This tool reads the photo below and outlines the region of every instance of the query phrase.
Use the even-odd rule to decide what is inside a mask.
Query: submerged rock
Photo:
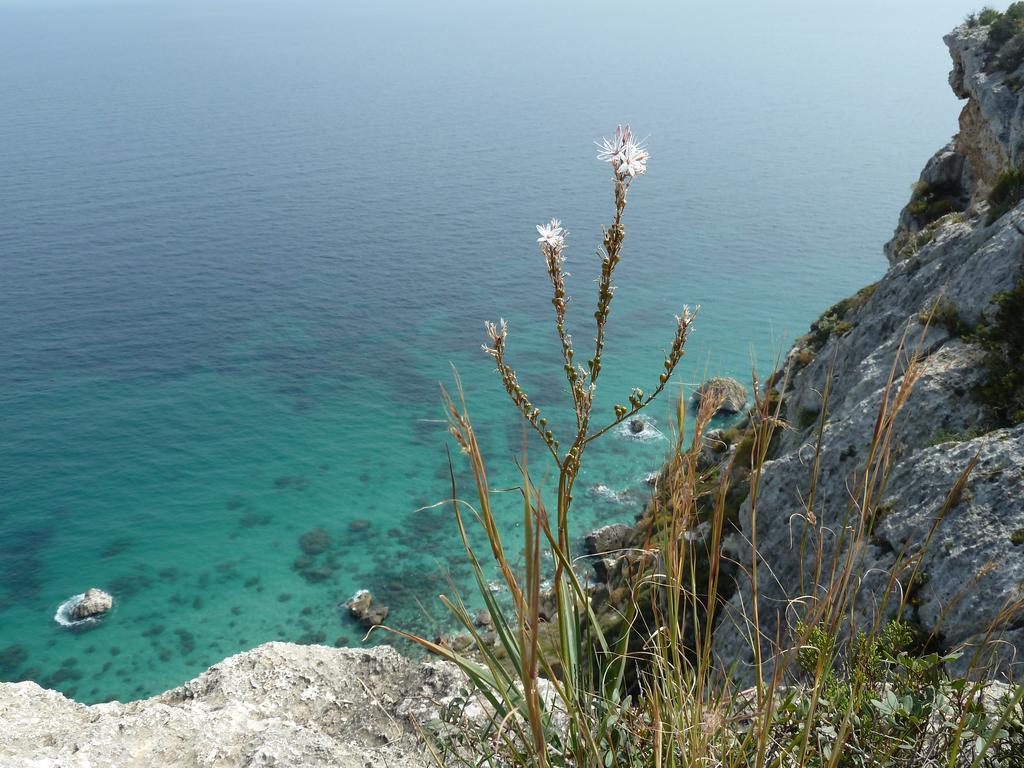
[[[98,588],[89,588],[70,608],[70,616],[76,620],[97,617],[111,610],[114,601],[110,594]]]
[[[732,415],[740,412],[745,409],[748,403],[748,392],[746,387],[736,379],[729,377],[717,377],[706,380],[695,392],[693,398],[695,404],[698,408],[705,397],[721,398],[721,403],[715,411],[715,415]]]
[[[301,535],[299,539],[299,546],[306,555],[313,556],[323,553],[330,547],[330,538],[328,533],[321,527],[317,527]]]

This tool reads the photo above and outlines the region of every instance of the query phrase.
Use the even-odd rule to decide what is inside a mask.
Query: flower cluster
[[[617,178],[632,178],[645,173],[649,154],[646,148],[645,142],[635,140],[629,125],[618,125],[613,139],[605,138],[596,144],[599,148],[598,159],[610,163]]]
[[[537,241],[541,244],[542,248],[546,247],[559,250],[564,246],[565,234],[559,219],[551,219],[547,225],[537,225],[536,229],[540,236]]]

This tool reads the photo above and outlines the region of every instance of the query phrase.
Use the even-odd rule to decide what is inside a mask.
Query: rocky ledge
[[[0,684],[0,764],[8,768],[141,768],[179,766],[221,768],[244,766],[331,768],[411,767],[432,765],[417,735],[421,727],[437,719],[439,711],[466,683],[454,665],[439,661],[413,663],[385,645],[371,649],[336,649],[280,643],[270,643],[226,659],[184,685],[148,700],[85,706],[31,682]]]

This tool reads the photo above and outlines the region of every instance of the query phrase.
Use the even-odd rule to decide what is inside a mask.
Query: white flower
[[[536,228],[540,236],[537,241],[543,245],[546,245],[556,249],[562,248],[564,245],[565,235],[559,219],[551,219],[547,225],[537,225]]]
[[[616,129],[615,135],[613,139],[604,138],[599,142],[596,143],[600,150],[597,156],[600,161],[611,162],[614,166],[618,157],[627,143],[632,142],[632,135],[629,125],[619,125]]]
[[[635,141],[629,125],[619,125],[616,130],[614,138],[610,139],[605,138],[596,144],[599,148],[598,159],[611,164],[616,175],[622,178],[642,175],[646,170],[646,164],[649,158],[649,154],[643,141]]]
[[[633,177],[644,174],[646,170],[646,165],[649,155],[645,148],[630,141],[620,154],[616,171],[621,177],[628,176]]]

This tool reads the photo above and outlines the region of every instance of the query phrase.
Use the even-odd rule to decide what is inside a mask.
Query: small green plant
[[[834,304],[828,309],[812,324],[809,332],[801,340],[806,346],[809,357],[815,355],[832,335],[843,336],[853,328],[853,324],[846,319],[850,312],[858,309],[866,303],[874,293],[878,284],[876,283],[864,287],[855,294]]]
[[[989,322],[978,327],[976,337],[985,351],[985,380],[975,391],[976,398],[990,408],[999,424],[1008,426],[1024,423],[1024,271],[1013,288],[994,297],[995,313]]]
[[[921,324],[940,327],[948,331],[952,336],[966,338],[972,333],[972,329],[962,318],[955,302],[945,295],[941,294],[930,301],[928,307],[918,314],[918,320]]]
[[[1024,545],[1024,527],[1016,530],[1011,534],[1010,538],[1011,542],[1016,546]]]
[[[920,180],[913,186],[911,200],[907,206],[907,211],[915,216],[919,226],[923,227],[951,213],[962,210],[961,189],[955,182],[946,182],[938,184],[930,184]]]
[[[954,431],[943,428],[938,430],[927,442],[927,447],[932,447],[944,444],[964,442],[971,440],[986,434],[989,430],[981,426],[976,426],[959,431]]]
[[[880,502],[870,511],[869,518],[869,530],[873,532],[876,526],[892,513],[894,506],[892,502]]]
[[[1018,204],[1024,196],[1024,164],[1016,167],[1008,168],[1000,172],[987,198],[990,205],[987,217],[988,224],[993,223]]]
[[[956,210],[939,217],[916,232],[903,232],[894,244],[896,256],[901,259],[907,259],[916,255],[923,248],[933,241],[941,228],[947,224],[962,223],[967,219],[962,210]]]

